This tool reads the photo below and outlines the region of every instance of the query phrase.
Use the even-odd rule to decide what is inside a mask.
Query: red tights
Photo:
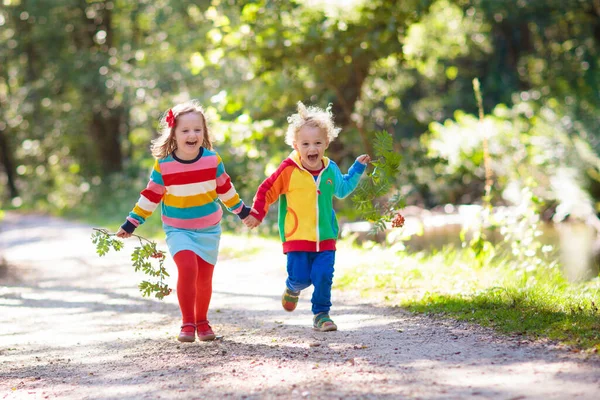
[[[183,323],[199,323],[207,320],[208,309],[212,293],[212,280],[214,265],[210,264],[190,250],[183,250],[175,254],[174,259],[178,269],[177,294],[182,316]],[[191,331],[194,328],[188,327],[183,328]]]

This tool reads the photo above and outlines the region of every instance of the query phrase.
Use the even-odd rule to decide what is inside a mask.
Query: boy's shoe
[[[216,337],[212,329],[208,323],[208,321],[204,320],[206,321],[201,321],[197,323],[197,331],[198,339],[201,341],[211,341],[215,339]]]
[[[285,311],[291,312],[295,310],[297,305],[300,293],[300,291],[296,292],[292,291],[287,288],[286,288],[283,293],[282,298],[282,305]]]
[[[178,341],[183,342],[193,342],[195,341],[196,329],[196,324],[190,323],[185,323],[183,324],[182,324],[180,333],[178,337]],[[193,330],[184,330],[185,327],[193,327]]]
[[[326,312],[322,312],[315,315],[313,321],[313,329],[321,332],[336,331],[337,327],[336,325]]]

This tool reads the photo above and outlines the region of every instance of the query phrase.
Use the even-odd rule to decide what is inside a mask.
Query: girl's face
[[[322,161],[325,151],[328,147],[329,141],[325,132],[321,129],[317,127],[307,126],[303,126],[297,133],[296,141],[293,144],[294,149],[299,153],[302,165],[307,169],[312,170],[319,170],[322,166]]]
[[[177,147],[174,154],[181,160],[191,160],[197,157],[205,136],[205,122],[203,116],[199,113],[192,112],[181,115],[177,119],[177,124],[174,136]]]

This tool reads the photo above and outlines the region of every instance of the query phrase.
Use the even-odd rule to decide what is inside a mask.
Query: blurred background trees
[[[384,129],[393,136],[396,149],[403,156],[396,183],[410,203],[428,208],[447,203],[459,204],[480,202],[485,181],[481,141],[488,136],[495,182],[495,203],[517,203],[519,190],[535,180],[537,195],[565,215],[585,209],[595,213],[600,196],[600,111],[600,1],[596,0],[390,0],[202,1],[164,0],[131,2],[122,0],[0,0],[0,209],[13,207],[57,212],[116,213],[119,220],[132,206],[147,177],[151,162],[149,147],[160,116],[176,102],[197,97],[207,108],[214,142],[245,201],[250,201],[259,182],[290,152],[283,140],[287,116],[295,111],[297,100],[325,107],[331,103],[342,134],[331,146],[328,155],[346,168],[359,153],[372,152],[374,133]],[[478,122],[472,79],[481,81],[485,121]]]

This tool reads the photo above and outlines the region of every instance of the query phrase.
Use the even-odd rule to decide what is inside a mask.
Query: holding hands
[[[257,218],[252,215],[252,213],[257,213],[257,211],[253,208],[251,208],[250,214],[245,218],[242,221],[246,227],[252,229],[260,225],[262,221],[258,220]]]
[[[262,223],[258,219],[251,215],[250,215],[241,221],[245,224],[245,226],[251,229],[252,229],[260,225]]]
[[[370,156],[368,154],[364,154],[357,157],[356,161],[357,161],[364,165],[367,165],[371,160]]]

